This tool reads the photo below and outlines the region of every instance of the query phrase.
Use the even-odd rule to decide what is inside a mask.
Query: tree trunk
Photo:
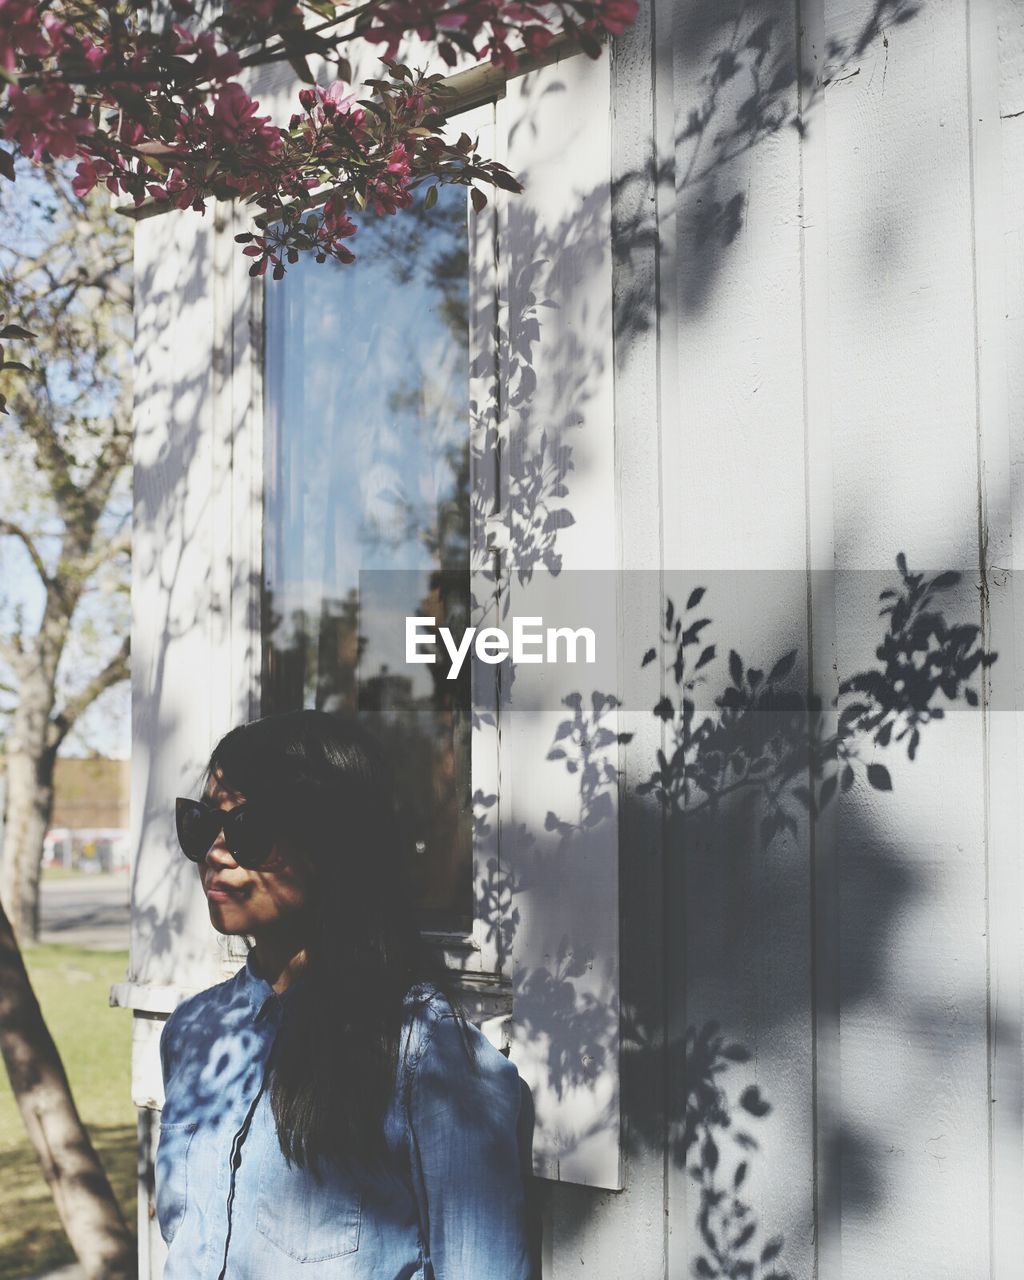
[[[136,1251],[103,1168],[77,1111],[57,1049],[44,1021],[9,920],[0,907],[0,1048],[21,1114],[55,1202],[60,1221],[88,1280],[133,1280],[137,1273]]]
[[[3,857],[0,872],[0,901],[21,943],[39,940],[39,883],[45,836],[51,821],[54,800],[53,783],[55,752],[47,743],[47,732],[54,701],[52,683],[39,669],[24,676],[8,742],[6,758],[7,781]]]

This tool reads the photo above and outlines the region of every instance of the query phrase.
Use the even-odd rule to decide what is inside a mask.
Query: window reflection
[[[366,216],[353,243],[358,261],[346,267],[303,260],[265,291],[266,400],[262,714],[304,707],[359,712],[388,743],[398,769],[424,925],[468,929],[472,915],[470,768],[470,694],[468,678],[447,682],[442,665],[407,668],[402,662],[405,615],[431,615],[460,634],[468,615],[470,457],[469,453],[468,247],[465,188],[441,187],[437,203],[389,217]]]

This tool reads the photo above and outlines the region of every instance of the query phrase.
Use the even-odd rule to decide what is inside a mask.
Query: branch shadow
[[[515,992],[532,1014],[523,1036],[548,1043],[546,1085],[559,1097],[612,1071],[616,1029],[622,1032],[623,1147],[640,1160],[660,1150],[693,1183],[696,1276],[788,1277],[786,1234],[765,1221],[766,1155],[804,1097],[786,1097],[782,1115],[750,1066],[765,1051],[771,1058],[777,1033],[809,1009],[805,972],[778,964],[780,935],[803,919],[808,893],[806,849],[834,845],[843,943],[837,961],[838,1005],[846,1014],[885,985],[886,939],[930,886],[912,864],[877,850],[861,804],[845,814],[840,839],[827,826],[847,797],[874,791],[889,800],[896,787],[879,754],[897,753],[916,763],[929,730],[952,707],[966,714],[978,706],[978,676],[999,657],[980,646],[980,627],[948,619],[944,598],[961,584],[954,570],[929,576],[911,571],[900,553],[895,585],[880,593],[878,663],[846,677],[829,703],[808,686],[793,648],[755,666],[730,649],[723,686],[702,696],[715,647],[705,587],[693,587],[681,608],[666,599],[661,634],[637,665],[663,660],[668,691],[649,713],[665,727],[656,767],[621,793],[620,752],[633,738],[602,723],[622,700],[602,692],[565,696],[566,716],[553,734],[547,762],[578,780],[579,811],[562,817],[549,811],[543,829],[518,842],[515,876],[491,866],[477,884],[480,910],[500,899],[514,905],[539,865],[582,852],[602,824],[646,835],[620,862],[623,928],[620,1002],[612,980],[607,1003],[595,999],[589,973],[597,958],[569,933],[543,967],[513,967]],[[877,1179],[880,1138],[836,1115],[826,1141],[826,1184],[842,1178],[846,1201],[873,1212],[884,1200]],[[648,842],[665,847],[664,900],[636,906],[646,887],[632,882],[636,861],[650,855]],[[739,1025],[727,1030],[714,1015],[676,1025],[683,1009],[697,1013],[719,999]],[[617,1098],[584,1129],[565,1134],[566,1151],[613,1121]],[[653,984],[643,920],[662,938],[664,970]],[[515,959],[516,929],[506,912],[500,945]],[[773,973],[764,1003],[749,1003],[761,970]],[[974,1035],[985,1037],[984,1009],[978,1008]],[[802,1208],[801,1234],[813,1220],[809,1203]],[[667,985],[668,1023],[656,997]],[[481,810],[494,810],[497,797],[477,797]]]

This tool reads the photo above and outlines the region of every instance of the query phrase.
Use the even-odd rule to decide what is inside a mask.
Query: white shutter
[[[616,636],[614,574],[618,559],[614,455],[608,59],[593,61],[580,54],[510,80],[496,107],[497,135],[509,167],[526,185],[525,192],[500,201],[498,227],[502,513],[506,545],[506,604],[496,625],[511,633],[513,616],[540,617],[560,609],[557,625],[582,626],[594,620],[574,615],[599,605],[605,644]],[[619,1139],[618,896],[618,789],[614,772],[602,772],[600,819],[587,825],[580,770],[569,772],[570,757],[547,758],[560,728],[576,714],[561,699],[577,693],[583,716],[592,723],[592,692],[613,693],[607,673],[616,671],[614,650],[599,667],[520,663],[500,708],[498,819],[500,865],[511,891],[508,924],[514,997],[510,1055],[531,1089],[535,1104],[534,1169],[544,1177],[608,1188],[621,1187]],[[594,593],[604,597],[582,610],[584,571],[592,572]],[[560,558],[561,575],[552,578],[542,557],[542,551]],[[616,711],[606,705],[599,723],[616,735]],[[599,753],[613,771],[619,754],[614,742]],[[544,475],[538,492],[534,467]],[[549,812],[566,825],[554,828]]]

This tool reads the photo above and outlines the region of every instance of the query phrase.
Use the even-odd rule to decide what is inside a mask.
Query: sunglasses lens
[[[179,798],[176,802],[176,828],[178,840],[183,853],[193,862],[200,862],[214,841],[220,828],[218,817],[208,809],[197,802]]]
[[[226,844],[238,864],[249,869],[257,867],[266,861],[271,851],[272,839],[268,834],[265,816],[261,817],[253,806],[247,804],[237,808],[229,817],[225,825]]]

